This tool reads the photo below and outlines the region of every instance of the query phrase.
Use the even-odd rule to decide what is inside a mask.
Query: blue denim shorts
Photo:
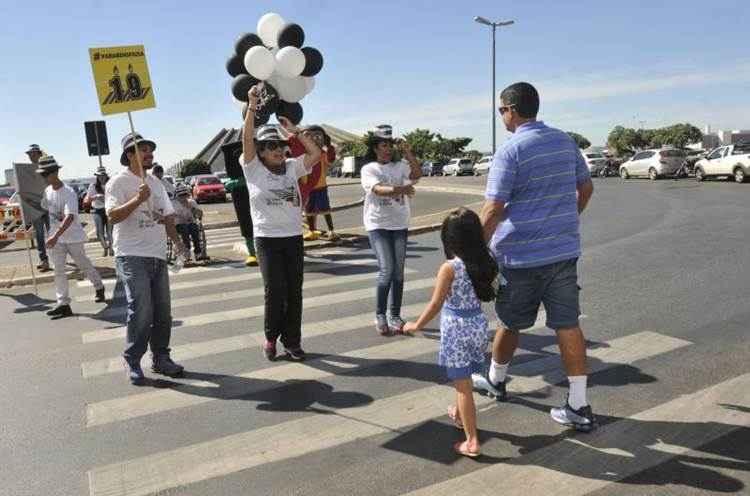
[[[502,268],[502,274],[507,282],[498,293],[495,305],[497,315],[503,327],[511,331],[520,331],[532,327],[536,321],[540,305],[544,305],[546,313],[546,327],[557,330],[578,326],[580,313],[579,290],[577,271],[577,258],[544,266],[524,269],[516,269]]]

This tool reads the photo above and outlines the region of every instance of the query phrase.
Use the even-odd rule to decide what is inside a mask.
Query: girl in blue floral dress
[[[473,397],[471,374],[482,369],[485,359],[485,352],[490,339],[488,321],[481,308],[481,301],[492,301],[496,295],[492,284],[498,274],[498,268],[485,243],[479,216],[471,210],[460,208],[449,215],[443,222],[441,236],[447,260],[439,269],[435,288],[430,302],[417,321],[407,323],[403,332],[411,333],[422,330],[442,308],[440,323],[441,341],[438,363],[445,368],[449,379],[453,381],[457,394],[455,407],[451,407],[450,415],[456,426],[464,430],[467,439],[454,444],[455,451],[461,455],[476,457],[480,454],[476,423],[476,409]]]

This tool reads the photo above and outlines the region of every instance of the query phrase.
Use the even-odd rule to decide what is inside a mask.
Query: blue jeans
[[[149,344],[153,356],[168,355],[172,321],[168,270],[166,261],[157,258],[130,256],[118,256],[116,260],[117,275],[124,286],[127,304],[126,320],[127,330],[127,344],[123,356],[129,363],[138,364],[145,353]]]
[[[49,216],[46,214],[36,219],[32,224],[35,231],[35,239],[39,256],[40,262],[48,262],[48,256],[46,250],[46,234],[49,230],[50,226],[49,221]]]
[[[385,315],[387,303],[390,308],[390,316],[400,316],[403,295],[404,279],[404,269],[406,254],[407,230],[388,230],[378,229],[368,232],[371,247],[375,253],[379,267],[376,295],[376,315]]]

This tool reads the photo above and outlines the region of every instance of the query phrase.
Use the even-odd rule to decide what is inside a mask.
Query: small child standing
[[[203,213],[194,200],[190,197],[190,193],[187,187],[183,184],[178,184],[175,189],[174,198],[172,201],[175,214],[175,223],[177,232],[181,236],[183,243],[186,248],[186,253],[190,254],[191,242],[191,238],[195,260],[199,261],[204,259],[204,254],[201,248],[200,233],[198,225],[195,221],[202,218]]]
[[[491,301],[496,295],[492,285],[498,274],[498,268],[484,241],[481,223],[477,213],[465,208],[460,208],[449,215],[443,222],[441,236],[447,260],[439,269],[435,288],[430,302],[417,321],[407,323],[403,331],[411,334],[424,328],[442,308],[440,323],[441,339],[439,357],[439,364],[444,367],[456,390],[456,406],[451,407],[449,415],[457,427],[464,430],[467,440],[454,443],[454,450],[462,456],[479,457],[480,449],[476,424],[476,409],[473,397],[472,373],[482,370],[485,359],[485,352],[490,339],[487,319],[481,308],[481,301]]]

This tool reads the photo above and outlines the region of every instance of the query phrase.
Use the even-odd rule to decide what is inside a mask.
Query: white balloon
[[[244,58],[244,64],[249,74],[259,80],[267,80],[274,72],[276,63],[274,58],[270,51],[266,48],[261,46],[254,46],[247,51]]]
[[[292,46],[288,46],[279,50],[275,57],[277,62],[276,69],[280,76],[290,78],[298,77],[305,68],[305,57],[303,52],[298,48]]]
[[[273,47],[277,46],[277,38],[280,30],[286,23],[284,19],[279,14],[273,13],[267,13],[260,18],[257,25],[257,33],[265,45],[269,47]]]
[[[307,85],[303,77],[289,78],[280,77],[276,79],[274,87],[277,91],[281,99],[288,102],[298,102],[303,99],[306,94]]]
[[[316,82],[314,77],[303,77],[304,82],[305,80],[306,88],[306,94],[310,94],[313,90],[315,86]]]

